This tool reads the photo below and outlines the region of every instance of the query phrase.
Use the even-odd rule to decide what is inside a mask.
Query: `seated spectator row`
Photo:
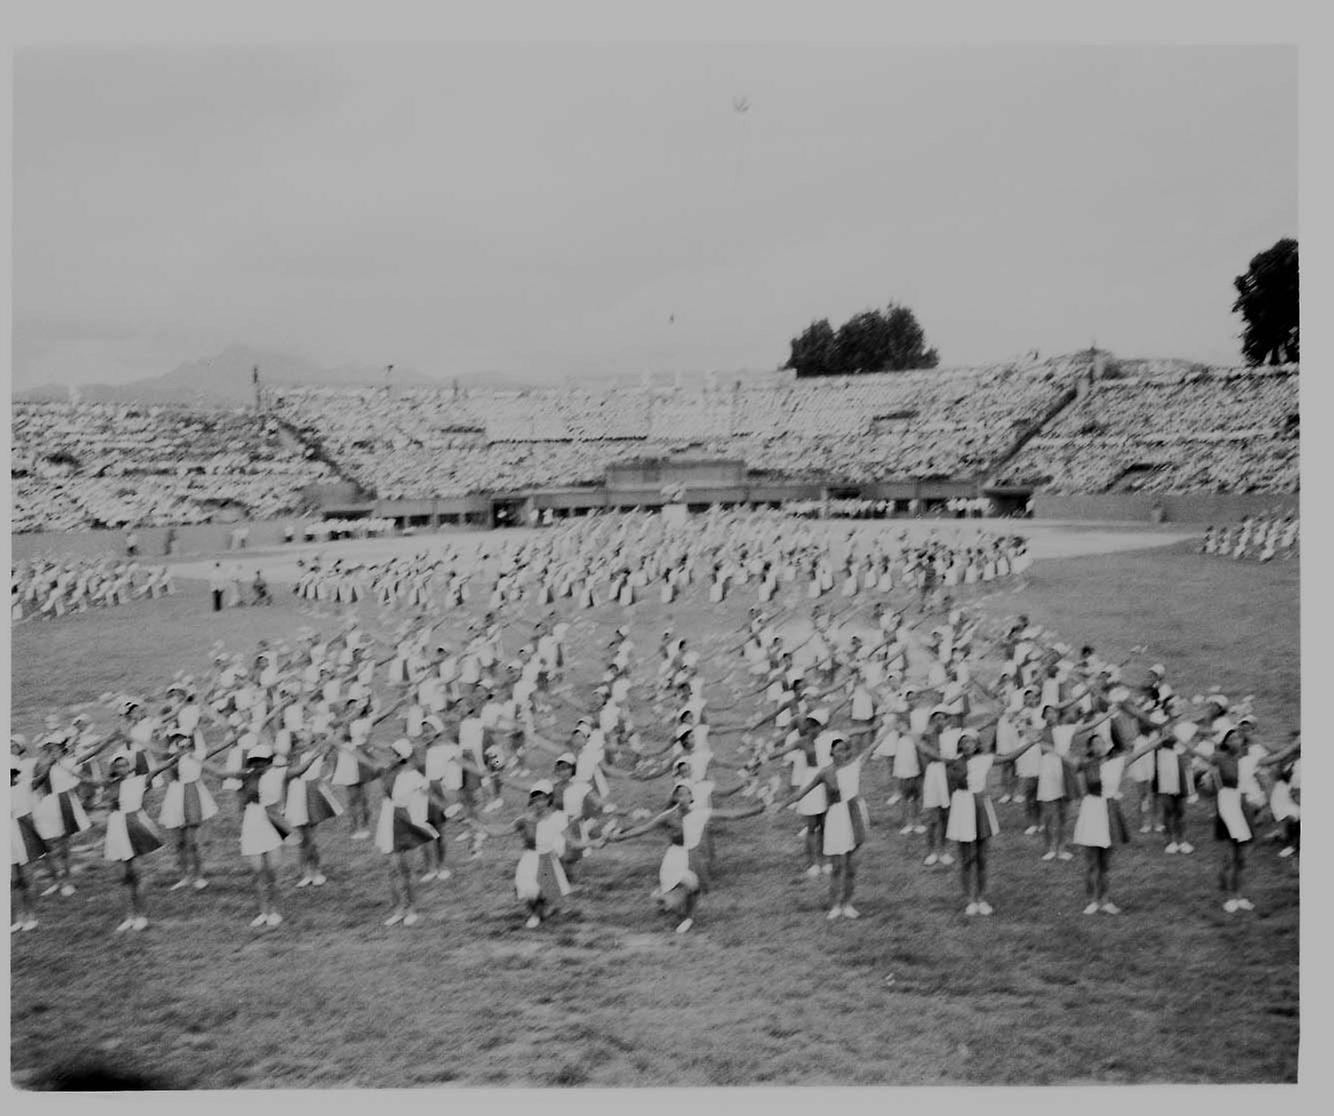
[[[1085,354],[1052,360],[796,381],[660,388],[650,386],[493,391],[288,388],[273,390],[272,415],[116,404],[15,404],[11,468],[13,530],[204,523],[220,517],[267,518],[300,510],[304,486],[347,478],[382,499],[419,499],[601,483],[608,466],[629,459],[689,454],[742,460],[755,480],[866,483],[902,479],[979,481],[1056,493],[1291,492],[1299,485],[1298,369],[1205,368],[1179,361],[1128,361],[1094,383]]]
[[[211,411],[123,404],[17,403],[13,407],[11,472],[13,531],[100,526],[187,524],[210,521],[222,507],[252,519],[269,517],[296,509],[304,485],[337,479],[333,470],[272,420],[244,411]]]
[[[1060,361],[856,376],[732,389],[614,387],[598,392],[575,389],[468,393],[413,389],[394,394],[371,390],[287,389],[276,394],[277,413],[339,463],[348,475],[383,498],[424,498],[535,486],[597,483],[608,465],[629,456],[666,455],[685,449],[746,460],[749,469],[781,480],[835,475],[855,482],[898,476],[968,477],[976,474],[1009,449],[1026,425],[1040,420],[1073,384],[1074,361]]]
[[[1040,432],[1002,470],[999,483],[1035,486],[1054,493],[1089,493],[1111,491],[1158,493],[1212,492],[1216,493],[1295,492],[1299,486],[1298,374],[1295,366],[1270,369],[1222,369],[1196,370],[1100,381]]]

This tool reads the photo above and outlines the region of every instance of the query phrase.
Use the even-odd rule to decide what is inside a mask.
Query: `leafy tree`
[[[937,350],[925,348],[925,333],[909,308],[891,303],[885,310],[870,310],[854,315],[834,333],[825,319],[815,323],[791,342],[792,355],[785,367],[795,369],[798,377],[881,372],[936,367],[939,361]]]
[[[827,318],[812,323],[802,334],[790,341],[791,355],[784,367],[795,370],[798,377],[816,376],[833,374],[836,335]]]
[[[1299,361],[1299,287],[1298,242],[1285,237],[1251,259],[1247,272],[1233,280],[1238,296],[1231,310],[1242,315],[1245,326],[1241,336],[1243,354],[1249,366],[1295,362]]]

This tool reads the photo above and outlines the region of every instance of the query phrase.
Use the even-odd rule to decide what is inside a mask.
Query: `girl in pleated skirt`
[[[980,751],[977,733],[964,729],[958,740],[959,755],[946,766],[951,797],[945,838],[955,841],[958,849],[967,916],[990,915],[994,910],[986,899],[988,841],[999,833],[999,824],[986,787],[995,756]],[[1033,747],[1035,740],[1020,747]]]
[[[33,808],[32,815],[35,828],[51,855],[53,881],[43,894],[58,892],[65,898],[74,894],[69,862],[68,838],[87,829],[91,826],[77,792],[81,781],[67,759],[68,745],[64,740],[50,740],[42,746],[41,755],[32,773]]]
[[[288,760],[283,806],[283,818],[299,837],[301,875],[295,887],[322,886],[328,881],[321,870],[320,855],[315,840],[315,829],[322,823],[341,814],[343,807],[322,777],[324,757],[333,745],[332,740],[321,748],[316,748],[304,733],[297,733],[294,737]]]
[[[1112,852],[1117,847],[1130,842],[1130,832],[1121,805],[1121,784],[1132,763],[1153,752],[1155,744],[1151,742],[1131,753],[1111,735],[1091,734],[1082,757],[1069,757],[1066,762],[1077,777],[1083,791],[1073,833],[1073,843],[1084,848],[1087,906],[1083,909],[1086,916],[1098,913],[1119,914],[1121,909],[1109,899],[1109,875]]]
[[[11,895],[12,911],[11,932],[30,931],[37,927],[34,891],[28,868],[47,854],[47,845],[38,833],[33,820],[31,788],[24,776],[24,766],[18,759],[11,757]]]
[[[405,737],[393,742],[390,751],[393,757],[377,772],[383,794],[375,841],[377,848],[390,858],[389,880],[394,909],[385,922],[386,927],[401,924],[410,927],[419,922],[408,854],[439,839],[439,832],[428,820],[431,804],[443,811],[449,804],[431,788],[424,771],[415,758],[413,746]]]
[[[832,866],[829,921],[841,917],[855,919],[860,915],[851,902],[855,887],[855,868],[854,855],[865,839],[868,823],[867,811],[859,792],[862,756],[874,743],[873,726],[865,725],[852,730],[858,741],[855,745],[839,732],[829,741],[831,763],[819,769],[804,786],[773,806],[775,810],[800,800],[818,785],[824,789],[828,802],[824,825],[822,852]]]
[[[112,758],[108,780],[99,784],[109,796],[112,808],[106,819],[104,859],[123,864],[123,878],[128,904],[127,916],[116,928],[116,932],[142,931],[148,924],[142,893],[138,858],[161,849],[163,841],[156,827],[143,809],[144,796],[153,779],[171,765],[170,761],[143,775],[133,773],[133,761],[126,753],[120,753]]]
[[[202,780],[204,770],[195,740],[182,733],[173,733],[169,741],[169,752],[175,761],[167,770],[168,783],[159,813],[158,823],[163,829],[175,831],[177,856],[182,878],[170,889],[175,890],[192,886],[198,891],[206,887],[198,841],[199,828],[218,813],[218,806]]]
[[[273,859],[290,833],[289,827],[277,809],[267,808],[264,804],[266,776],[272,768],[273,752],[267,744],[250,750],[242,775],[240,795],[243,806],[240,840],[240,852],[250,860],[259,906],[258,914],[251,922],[252,927],[275,927],[283,921],[276,907],[276,877]]]
[[[1226,897],[1222,908],[1228,913],[1254,910],[1254,904],[1241,893],[1247,845],[1253,840],[1254,821],[1250,808],[1240,788],[1239,754],[1241,739],[1235,726],[1230,726],[1223,733],[1214,751],[1206,755],[1198,746],[1187,746],[1187,751],[1209,765],[1216,790],[1214,831],[1222,852],[1219,876],[1220,888]],[[1281,763],[1300,747],[1299,743],[1267,759],[1266,763]]]
[[[677,919],[676,933],[686,933],[692,928],[698,900],[703,888],[701,846],[705,826],[715,821],[737,820],[758,815],[764,811],[764,803],[734,811],[703,811],[694,809],[694,792],[688,783],[677,783],[665,810],[641,825],[624,831],[610,831],[604,836],[604,841],[623,841],[661,830],[667,834],[669,843],[659,867],[658,887],[653,893],[661,911]]]

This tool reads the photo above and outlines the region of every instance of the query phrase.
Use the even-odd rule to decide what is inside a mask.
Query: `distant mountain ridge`
[[[303,358],[282,352],[234,345],[213,356],[184,363],[163,375],[116,385],[100,384],[76,385],[76,390],[83,401],[235,405],[243,405],[253,400],[252,371],[258,365],[263,386],[319,385],[324,386],[377,386],[384,383],[385,369],[349,363],[325,369]],[[15,393],[15,401],[64,400],[71,389],[65,385],[43,385]],[[394,367],[393,382],[404,385],[438,385],[442,382],[411,369]]]
[[[85,384],[74,387],[84,402],[135,402],[155,404],[242,406],[253,401],[252,368],[259,367],[262,386],[377,387],[385,384],[385,367],[348,363],[326,368],[289,353],[233,344],[216,355],[183,363],[167,373],[122,384]],[[632,372],[540,377],[511,373],[482,371],[437,378],[406,367],[394,366],[390,379],[396,387],[480,388],[515,391],[543,387],[560,387],[573,383],[601,387],[637,385],[645,380],[644,374]],[[16,391],[12,398],[18,402],[64,401],[69,398],[69,385],[49,384]],[[711,373],[719,385],[775,375],[771,370],[740,370]],[[665,387],[676,381],[677,373],[654,372],[647,378],[653,386]],[[708,372],[680,372],[680,379],[696,382],[707,378]]]

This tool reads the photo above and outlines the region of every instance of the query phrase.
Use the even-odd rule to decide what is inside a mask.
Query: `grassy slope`
[[[200,896],[162,890],[174,877],[169,850],[151,857],[153,925],[145,935],[110,936],[120,904],[114,868],[90,858],[74,899],[43,901],[41,931],[12,939],[12,1050],[16,1081],[38,1083],[58,1061],[98,1058],[190,1087],[481,1084],[1011,1083],[1295,1080],[1297,1049],[1298,890],[1296,872],[1263,844],[1253,851],[1255,915],[1231,919],[1217,907],[1207,809],[1201,803],[1189,816],[1196,857],[1168,858],[1143,838],[1115,859],[1114,893],[1127,912],[1119,919],[1083,917],[1079,863],[1043,863],[1012,807],[1001,807],[1003,835],[993,842],[993,919],[964,920],[953,872],[920,866],[922,838],[898,837],[877,770],[867,778],[874,826],[859,861],[859,923],[824,921],[823,887],[796,875],[799,842],[791,815],[736,823],[719,835],[722,879],[703,902],[698,932],[677,940],[648,903],[661,850],[653,840],[609,847],[589,862],[569,913],[537,935],[522,929],[510,888],[515,849],[493,841],[480,861],[455,863],[455,879],[424,889],[425,922],[410,931],[380,927],[388,903],[381,857],[336,822],[321,833],[331,884],[320,891],[284,892],[285,926],[266,934],[248,930],[252,894],[236,853],[236,806],[228,801],[206,840],[215,886]],[[1191,556],[1178,549],[1039,563],[1026,590],[991,601],[1112,652],[1145,641],[1187,688],[1212,682],[1257,695],[1267,726],[1295,723],[1298,668],[1296,563],[1265,568]],[[289,606],[210,617],[198,587],[177,601],[17,628],[14,640],[15,727],[31,729],[46,706],[89,700],[130,678],[145,682],[204,665],[212,638],[235,646],[309,622]],[[643,658],[660,626],[656,603],[635,618]],[[678,614],[677,629],[704,628],[704,607],[692,604]],[[637,804],[662,797],[658,789],[615,796]],[[738,623],[749,600],[731,599],[727,625]]]

